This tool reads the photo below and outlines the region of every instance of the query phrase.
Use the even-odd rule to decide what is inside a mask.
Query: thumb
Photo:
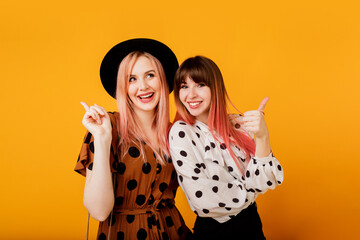
[[[263,114],[265,110],[265,107],[269,99],[269,97],[265,97],[261,102],[259,106],[258,111],[262,112]]]

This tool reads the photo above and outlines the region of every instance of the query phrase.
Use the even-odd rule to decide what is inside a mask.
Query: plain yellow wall
[[[360,129],[359,125],[360,35],[359,1],[309,1],[253,1],[235,0],[231,1],[187,0],[176,2],[168,1],[84,1],[28,1],[22,0],[0,2],[0,70],[1,87],[0,110],[0,192],[0,239],[84,239],[87,213],[82,203],[84,179],[73,171],[85,130],[81,123],[83,111],[80,101],[102,105],[109,111],[117,110],[115,103],[102,88],[99,78],[99,65],[104,55],[113,45],[128,38],[141,37],[155,38],[169,45],[181,61],[196,54],[204,55],[214,60],[223,72],[229,94],[237,108],[243,111],[256,109],[264,96],[271,97],[265,113],[270,132],[273,150],[285,169],[285,180],[283,185],[257,199],[267,239],[357,239],[360,222],[359,170],[360,166],[359,141]],[[195,218],[188,206],[183,194],[179,190],[177,204],[191,228]],[[95,237],[97,222],[91,221],[91,234]]]

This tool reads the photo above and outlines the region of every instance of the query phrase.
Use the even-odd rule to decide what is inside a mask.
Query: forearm
[[[270,142],[269,140],[269,136],[267,133],[267,135],[261,138],[256,138],[256,147],[255,156],[261,158],[266,157],[270,154],[271,150]]]
[[[111,140],[99,139],[95,138],[94,143],[94,160],[92,170],[87,169],[87,174],[84,192],[84,204],[90,213],[92,217],[100,221],[104,221],[108,216],[113,208],[114,202],[114,195],[113,188],[112,177],[109,158],[110,158],[110,148]]]

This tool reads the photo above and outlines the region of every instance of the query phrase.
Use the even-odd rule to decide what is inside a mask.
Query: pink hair
[[[164,164],[166,156],[170,156],[167,143],[167,135],[170,121],[169,120],[169,97],[168,99],[169,91],[164,71],[162,66],[158,59],[148,53],[135,51],[128,54],[122,61],[119,66],[117,81],[116,98],[119,111],[119,122],[118,131],[120,138],[119,145],[123,157],[126,154],[131,143],[133,143],[139,146],[141,153],[145,160],[144,142],[150,146],[156,155],[156,157],[161,164]],[[129,80],[133,67],[137,60],[141,56],[147,57],[155,68],[155,72],[161,83],[160,97],[158,105],[156,106],[154,115],[151,125],[156,128],[156,129],[159,146],[154,146],[144,133],[144,131],[139,127],[140,125],[138,118],[134,111],[131,100],[128,96]]]
[[[239,160],[230,147],[231,143],[240,148],[245,153],[246,157],[246,165],[250,159],[250,155],[254,155],[255,151],[255,144],[253,140],[246,131],[239,131],[234,128],[228,113],[226,99],[234,107],[227,93],[221,72],[217,65],[211,60],[202,56],[195,56],[184,61],[177,71],[175,77],[174,92],[175,102],[177,109],[177,113],[174,122],[177,120],[182,120],[192,125],[195,121],[195,118],[188,112],[186,108],[181,102],[179,96],[180,86],[185,80],[188,77],[196,83],[203,83],[211,89],[211,103],[208,120],[208,127],[215,140],[220,141],[215,136],[214,131],[220,135],[226,145],[229,152],[241,173],[244,173]]]

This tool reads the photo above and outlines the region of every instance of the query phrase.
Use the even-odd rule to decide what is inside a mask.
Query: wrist
[[[98,134],[100,135],[95,135],[94,138],[94,143],[97,144],[104,144],[108,145],[111,144],[112,139],[112,135],[110,134]]]

